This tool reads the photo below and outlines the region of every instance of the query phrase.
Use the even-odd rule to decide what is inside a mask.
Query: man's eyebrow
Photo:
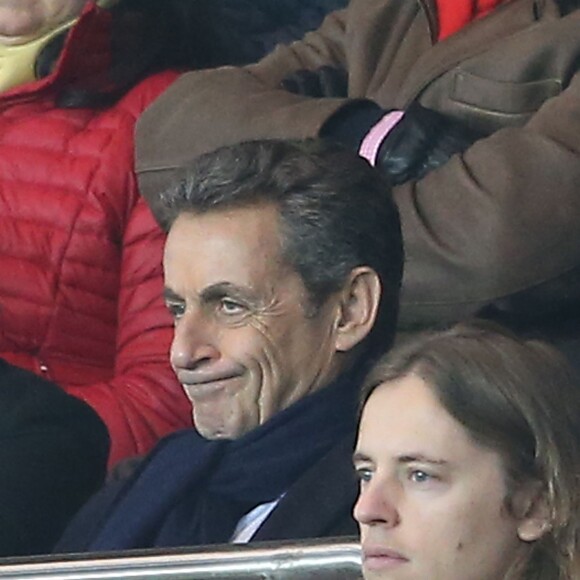
[[[372,462],[371,458],[369,456],[362,452],[356,451],[353,455],[353,463],[367,463]]]
[[[229,282],[218,282],[207,287],[202,290],[199,296],[201,302],[208,303],[222,298],[226,296],[230,296],[236,298],[245,300],[250,303],[254,303],[255,299],[251,294],[249,290]]]
[[[397,456],[397,462],[404,464],[417,462],[420,463],[427,463],[437,465],[447,465],[449,462],[445,460],[437,458],[433,458],[426,455],[422,453],[408,453],[401,455]]]
[[[420,463],[427,463],[437,465],[447,465],[449,462],[443,459],[433,458],[421,453],[406,453],[396,457],[397,463],[405,464],[417,462]],[[353,454],[353,463],[366,463],[373,462],[372,458],[363,452],[358,452],[358,451]]]
[[[170,288],[168,287],[164,287],[163,294],[164,299],[167,301],[182,301],[185,300]]]

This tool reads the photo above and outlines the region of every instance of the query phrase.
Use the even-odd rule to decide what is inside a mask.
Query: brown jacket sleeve
[[[522,291],[553,285],[554,294],[548,291],[542,301],[561,298],[571,290],[561,286],[560,281],[580,264],[580,72],[562,94],[546,102],[523,127],[505,128],[476,143],[461,156],[454,157],[444,166],[417,182],[409,182],[395,189],[395,198],[401,214],[407,260],[403,288],[401,326],[422,326],[454,320],[473,313],[485,304]]]

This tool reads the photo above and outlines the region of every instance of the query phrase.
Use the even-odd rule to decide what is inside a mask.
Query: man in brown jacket
[[[454,321],[492,304],[496,311],[523,310],[527,317],[553,317],[553,302],[576,304],[579,284],[572,284],[580,256],[580,11],[573,3],[555,0],[515,0],[483,2],[430,0],[352,0],[347,9],[329,15],[319,30],[288,46],[281,46],[259,63],[242,68],[230,67],[187,73],[146,112],[138,127],[137,168],[142,191],[155,211],[156,197],[185,161],[217,146],[255,138],[301,138],[318,135],[341,136],[341,128],[359,121],[358,134],[342,140],[355,146],[380,147],[376,129],[392,109],[400,112],[390,122],[403,121],[412,104],[434,111],[483,136],[465,150],[422,178],[398,184],[394,193],[402,218],[407,257],[403,289],[401,325],[407,328]],[[347,98],[314,98],[290,93],[280,86],[285,77],[302,69],[316,70],[325,65],[348,70]]]

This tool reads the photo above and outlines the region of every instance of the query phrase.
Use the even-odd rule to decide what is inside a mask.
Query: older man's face
[[[166,245],[164,261],[167,305],[175,320],[175,333],[171,351],[171,363],[192,404],[195,426],[205,438],[237,438],[265,422],[276,413],[306,395],[327,384],[338,373],[335,344],[335,333],[338,299],[333,297],[313,316],[307,316],[308,295],[300,276],[281,259],[278,232],[278,214],[276,208],[266,206],[257,208],[225,210],[202,214],[182,214],[171,228]]]
[[[39,36],[78,16],[88,0],[0,0],[0,43],[7,44],[18,44]]]

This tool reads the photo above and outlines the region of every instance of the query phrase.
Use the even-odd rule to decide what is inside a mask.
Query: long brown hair
[[[447,331],[423,335],[394,349],[379,361],[369,375],[363,388],[362,406],[378,385],[412,374],[421,377],[433,390],[448,413],[461,423],[475,441],[498,452],[504,461],[508,491],[507,503],[518,487],[525,482],[535,481],[541,484],[550,515],[550,527],[543,537],[530,545],[526,561],[521,564],[519,578],[526,580],[579,580],[580,573],[580,381],[562,355],[543,342],[523,340],[490,322],[475,321],[461,324]]]

